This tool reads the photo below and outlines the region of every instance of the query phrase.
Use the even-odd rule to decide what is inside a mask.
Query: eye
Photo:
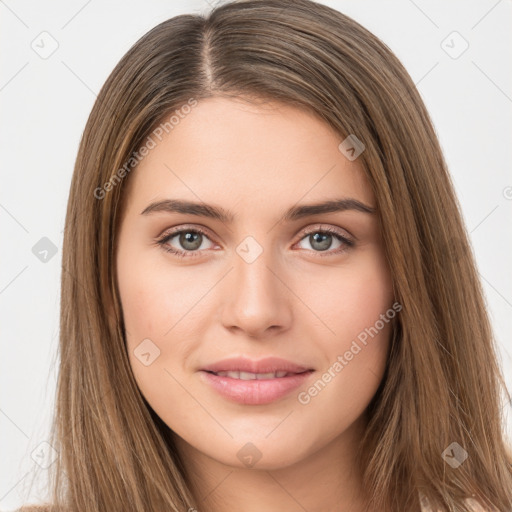
[[[321,254],[320,256],[325,256],[342,253],[354,246],[354,241],[350,239],[338,229],[330,227],[325,228],[317,228],[306,232],[304,237],[300,241],[306,240],[314,252],[326,252],[326,254]],[[336,250],[328,251],[331,247],[333,243],[333,239],[337,240],[339,244],[338,248]]]
[[[196,227],[194,228],[182,228],[163,235],[157,242],[164,250],[173,254],[178,257],[194,257],[201,256],[201,249],[208,249],[203,244],[205,240],[209,240],[207,233],[201,229]],[[311,229],[304,234],[299,243],[304,240],[308,241],[313,252],[327,252],[319,255],[324,256],[343,253],[354,246],[354,242],[339,230],[331,227],[321,228]],[[338,241],[339,246],[334,250],[328,251],[331,247],[333,243],[333,239]],[[178,249],[170,243],[173,239],[177,239],[177,243],[182,247]]]
[[[160,239],[156,241],[166,251],[174,254],[179,257],[191,257],[200,256],[199,249],[206,249],[203,245],[204,240],[208,238],[206,232],[198,228],[186,228],[184,229],[176,230],[171,233],[167,233]],[[177,243],[185,250],[177,249],[170,244],[171,241],[177,237]]]

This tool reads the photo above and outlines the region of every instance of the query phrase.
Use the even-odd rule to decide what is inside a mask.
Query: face
[[[152,138],[156,143],[129,177],[117,248],[117,279],[125,324],[129,359],[139,389],[154,410],[171,429],[180,445],[229,466],[244,467],[252,455],[260,468],[278,468],[295,463],[327,447],[333,440],[342,438],[359,421],[377,389],[384,372],[394,311],[391,279],[384,254],[375,199],[357,159],[349,161],[338,147],[343,139],[310,113],[275,102],[254,106],[240,100],[211,98],[201,101],[169,131]],[[241,357],[258,375],[248,372],[213,375],[227,367],[223,360]],[[339,209],[315,210],[306,206],[332,201]],[[267,366],[264,359],[271,357],[283,359]]]

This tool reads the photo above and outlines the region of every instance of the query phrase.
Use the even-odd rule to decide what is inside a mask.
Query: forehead
[[[233,99],[215,97],[202,100],[184,114],[174,117],[172,125],[160,125],[160,130],[152,133],[153,147],[141,161],[130,177],[129,203],[141,210],[148,201],[169,196],[210,202],[237,204],[237,208],[287,205],[302,200],[309,201],[343,196],[356,198],[368,204],[374,204],[374,199],[359,162],[348,160],[338,148],[343,139],[326,123],[310,112],[277,102],[249,103],[239,98]]]

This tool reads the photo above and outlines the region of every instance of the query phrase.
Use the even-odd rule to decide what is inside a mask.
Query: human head
[[[344,140],[353,133],[365,145],[357,159],[378,208],[386,259],[392,280],[394,298],[402,305],[392,335],[388,360],[380,388],[368,408],[370,420],[361,451],[365,477],[374,496],[384,504],[408,504],[410,489],[422,487],[430,498],[436,498],[434,483],[446,481],[446,464],[440,454],[455,439],[471,454],[441,493],[456,490],[460,496],[474,492],[482,470],[491,477],[482,484],[482,494],[493,495],[498,481],[505,482],[505,460],[498,421],[498,367],[474,263],[444,160],[427,113],[410,77],[384,44],[352,20],[328,7],[301,0],[294,2],[265,0],[221,5],[207,20],[194,16],[180,16],[164,22],[144,36],[119,63],[101,91],[87,125],[77,159],[68,208],[63,258],[61,354],[58,409],[62,424],[69,424],[77,448],[80,440],[96,439],[99,451],[109,437],[117,448],[110,453],[120,469],[110,477],[121,487],[123,481],[138,485],[156,503],[168,503],[155,491],[165,472],[172,477],[176,492],[181,488],[180,463],[164,427],[138,393],[126,352],[115,255],[124,192],[136,166],[119,179],[119,171],[168,115],[193,99],[197,101],[218,96],[270,100],[312,112]],[[80,487],[77,463],[69,448],[65,465],[78,495],[111,471],[106,463]],[[162,470],[151,480],[128,464],[136,456]],[[484,404],[492,422],[485,426],[478,419]],[[98,399],[90,403],[79,389],[84,384]],[[486,453],[480,448],[492,437]]]

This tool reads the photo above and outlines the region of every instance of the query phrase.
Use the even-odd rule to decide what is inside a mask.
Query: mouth
[[[291,375],[299,374],[313,369],[307,366],[285,359],[277,357],[266,357],[258,360],[244,356],[240,357],[232,357],[203,366],[201,370],[220,376],[227,376],[238,379],[247,380],[277,378],[282,378]]]
[[[296,372],[279,371],[263,373],[254,373],[242,371],[211,371],[203,370],[199,372],[202,381],[223,398],[242,405],[265,405],[290,396],[299,386],[307,385],[310,376],[315,370],[307,370],[296,373]]]
[[[299,372],[290,372],[282,370],[280,371],[261,373],[255,373],[243,371],[220,371],[216,372],[205,370],[206,372],[217,376],[224,377],[228,377],[232,379],[245,380],[245,381],[252,380],[264,380],[280,378],[285,378],[290,376],[294,376],[312,372],[312,370],[306,370]]]

